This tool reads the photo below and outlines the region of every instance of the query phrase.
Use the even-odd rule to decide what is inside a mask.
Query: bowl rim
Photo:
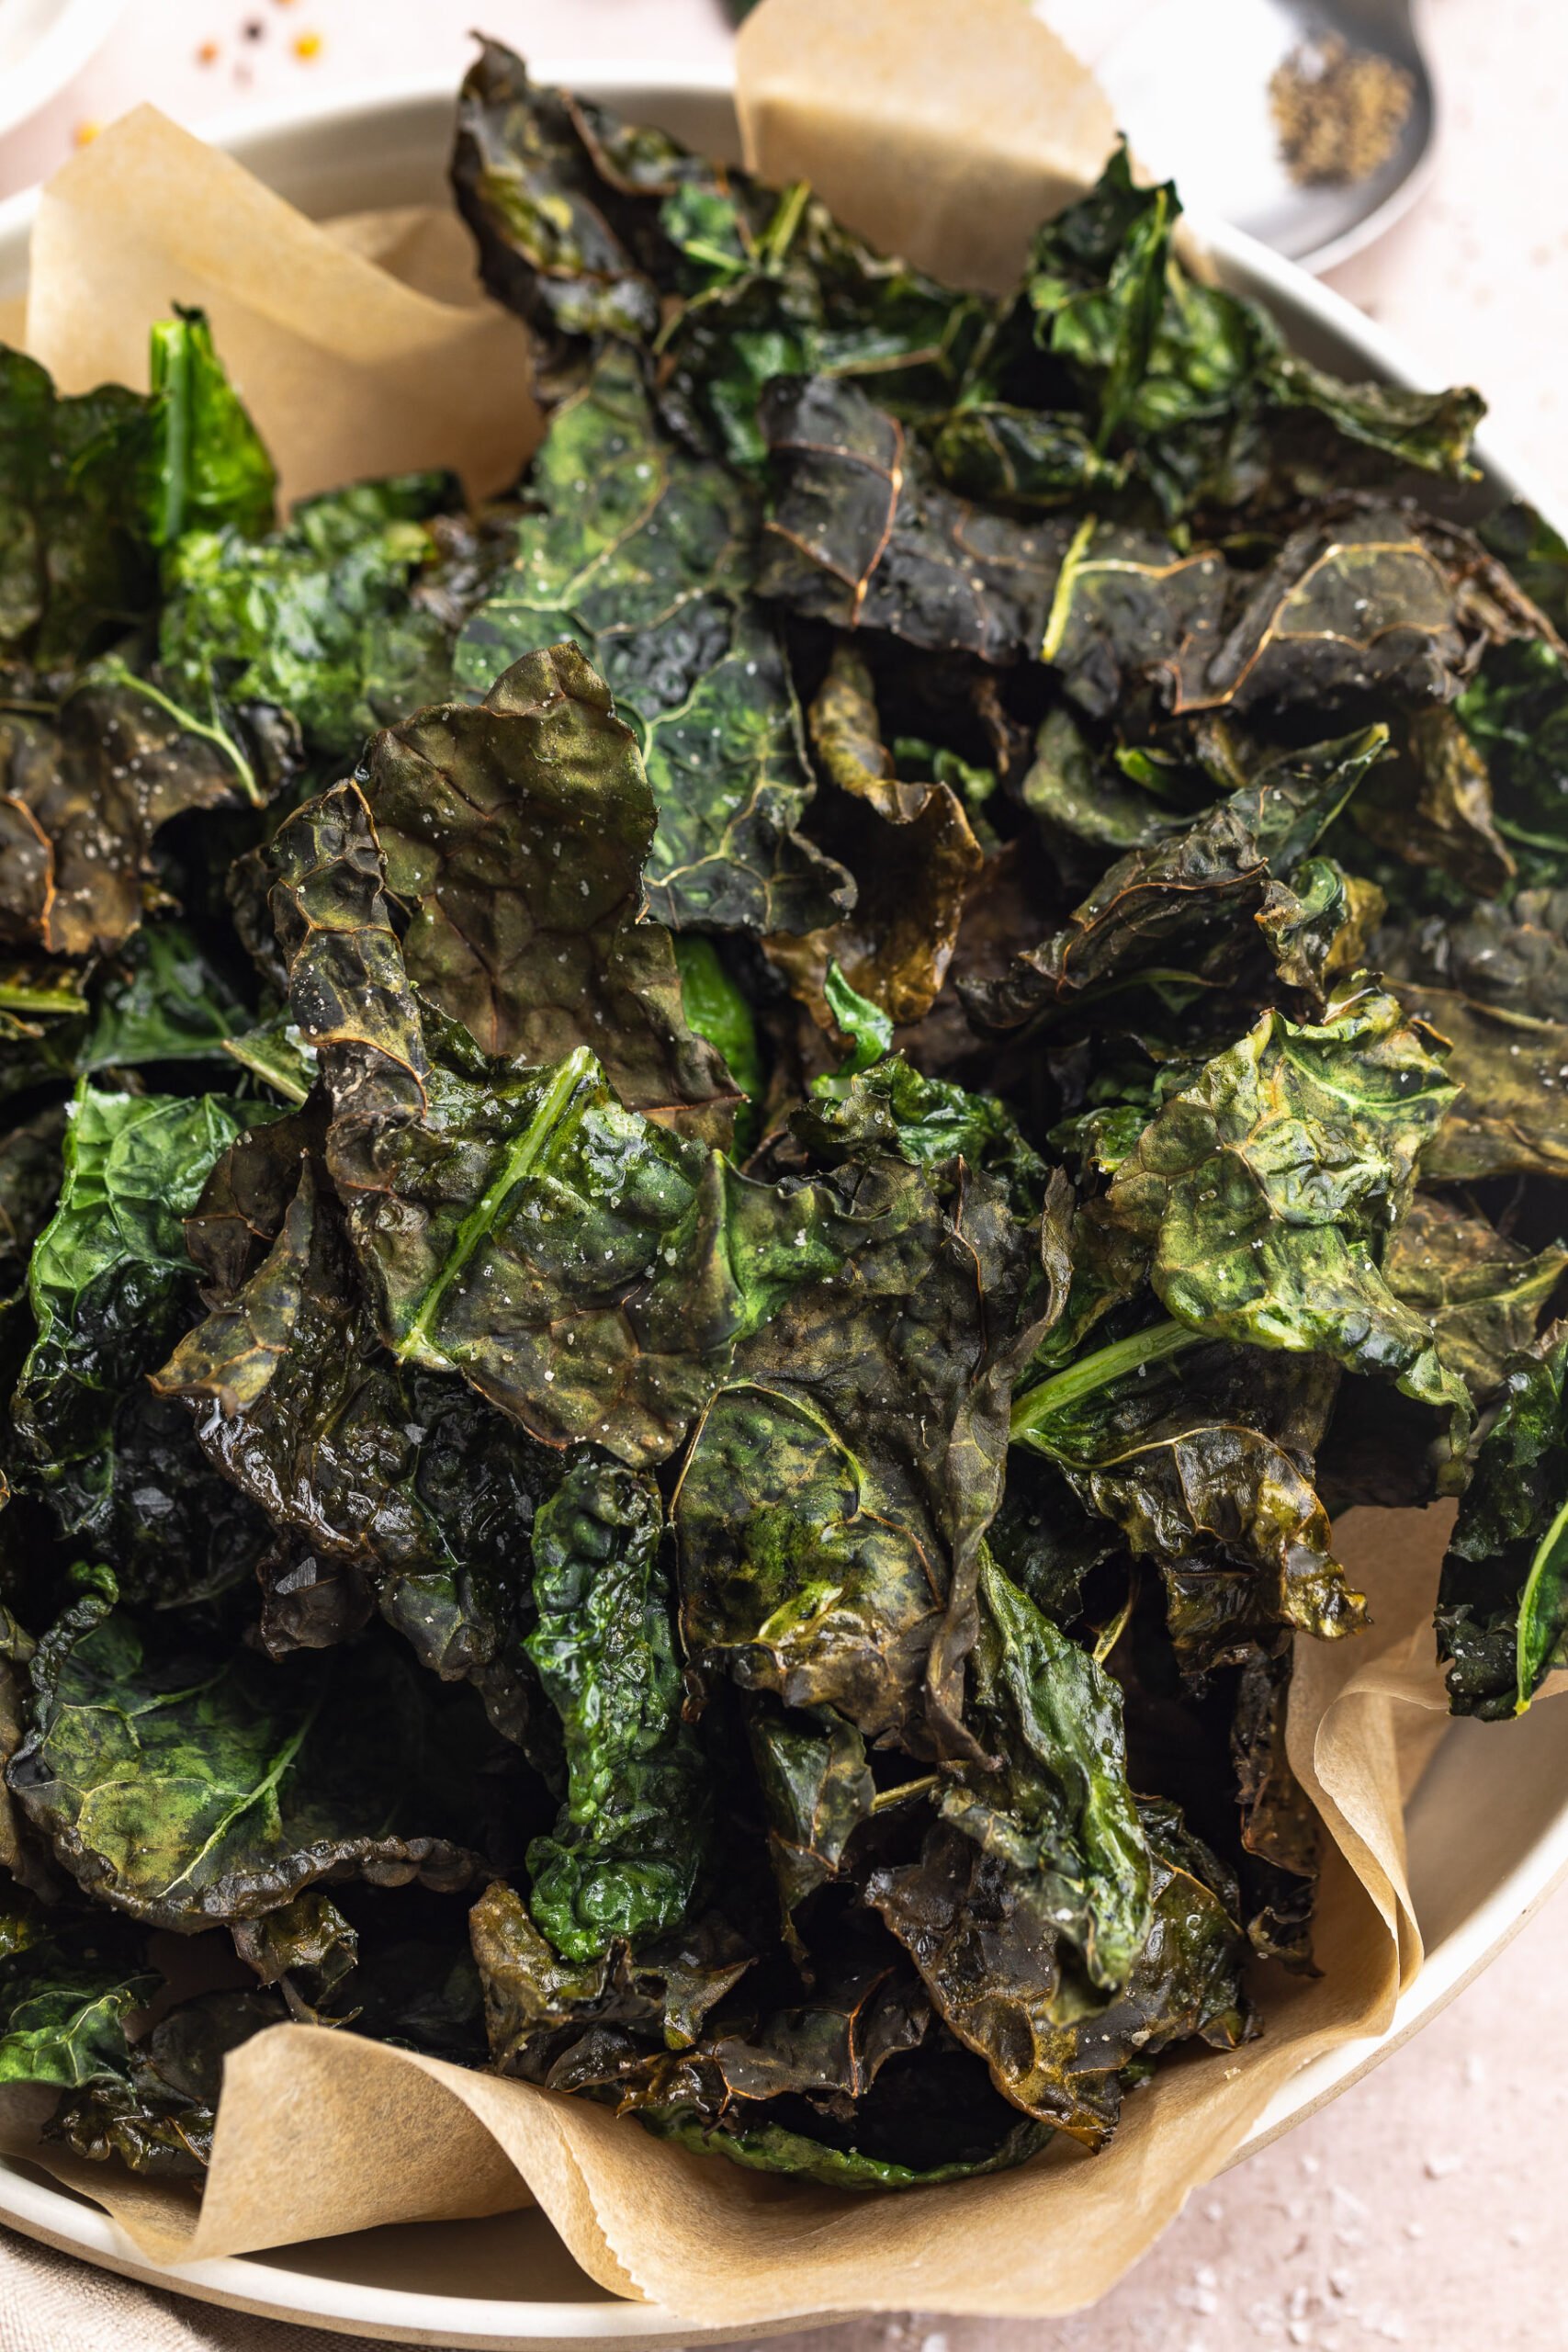
[[[277,2248],[263,2259],[238,2256],[182,2264],[151,2261],[102,2208],[85,2202],[0,2154],[0,2220],[45,2244],[143,2283],[253,2313],[384,2340],[464,2347],[624,2343],[673,2346],[736,2340],[849,2320],[854,2312],[816,2312],[749,2327],[710,2328],[682,2321],[660,2306],[613,2299],[557,2302],[457,2297],[289,2269]],[[1307,2064],[1279,2091],[1229,2161],[1236,2165],[1322,2108],[1394,2052],[1471,1984],[1568,1877],[1568,1804],[1547,1830],[1429,1956],[1383,2034],[1357,2039]],[[1401,342],[1309,270],[1233,226],[1193,218],[1191,226],[1222,267],[1356,349],[1377,375],[1402,388],[1421,388],[1427,379]],[[367,125],[451,109],[451,85],[424,77],[347,99],[327,96],[218,117],[197,134],[265,177],[263,152],[281,139],[341,141]],[[544,60],[551,79],[592,94],[725,97],[733,79],[722,66],[679,69],[634,57],[615,63]],[[1489,477],[1549,514],[1554,501],[1484,433],[1475,449]],[[41,192],[35,187],[0,203],[0,275],[29,230]]]

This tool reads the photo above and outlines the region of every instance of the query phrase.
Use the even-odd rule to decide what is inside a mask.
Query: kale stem
[[[1137,1568],[1134,1563],[1129,1576],[1128,1588],[1123,1602],[1114,1616],[1100,1632],[1094,1645],[1093,1655],[1096,1664],[1104,1667],[1131,1619],[1138,1590]]]
[[[0,1009],[20,1014],[75,1014],[86,1011],[85,1001],[80,993],[69,987],[51,988],[43,984],[34,985],[24,980],[0,983]]]
[[[1065,636],[1077,576],[1098,525],[1098,517],[1092,514],[1084,516],[1065,555],[1055,586],[1039,657],[1043,663],[1055,662]]]
[[[132,689],[175,719],[184,732],[212,743],[232,765],[243,793],[255,808],[265,806],[265,797],[257,785],[254,771],[231,737],[219,725],[204,722],[117,659],[102,665],[105,674],[112,677],[112,683]]]
[[[402,1334],[391,1343],[393,1353],[401,1360],[428,1361],[431,1328],[444,1298],[493,1228],[518,1186],[527,1178],[559,1131],[595,1061],[588,1047],[578,1046],[554,1070],[527,1126],[512,1141],[479,1201],[460,1225],[446,1257],[421,1299]]]
[[[1034,1444],[1046,1451],[1036,1433],[1053,1414],[1146,1363],[1160,1361],[1203,1343],[1206,1334],[1169,1318],[1089,1353],[1017,1397],[1011,1412],[1010,1433],[1013,1441]]]
[[[1516,1716],[1526,1712],[1532,1702],[1534,1676],[1529,1653],[1529,1637],[1532,1627],[1534,1600],[1549,1565],[1568,1527],[1568,1502],[1564,1503],[1536,1548],[1518,1602],[1516,1631]]]
[[[785,188],[759,243],[759,256],[765,266],[775,266],[784,259],[797,230],[810,195],[810,183],[800,179]]]
[[[941,1785],[942,1776],[933,1773],[877,1792],[873,1798],[870,1810],[874,1815],[915,1796],[924,1794]]]

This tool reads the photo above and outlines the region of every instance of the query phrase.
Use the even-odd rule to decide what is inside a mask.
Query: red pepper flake
[[[196,52],[197,62],[203,66],[209,66],[216,62],[220,54],[220,46],[217,41],[209,40],[201,43]]]

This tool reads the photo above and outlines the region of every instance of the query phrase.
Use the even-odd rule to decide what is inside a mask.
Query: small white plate
[[[62,90],[96,55],[125,11],[126,0],[0,0],[0,136],[25,121]]]

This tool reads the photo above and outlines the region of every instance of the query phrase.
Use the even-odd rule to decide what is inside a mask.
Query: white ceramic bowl
[[[0,135],[26,120],[65,88],[97,52],[124,13],[127,0],[0,0]]]
[[[359,2335],[456,2347],[685,2346],[783,2332],[784,2327],[702,2331],[657,2308],[612,2299],[576,2267],[536,2211],[465,2223],[400,2225],[243,2257],[169,2268],[148,2263],[101,2210],[63,2192],[27,2162],[0,2157],[0,2221],[95,2263],[201,2299]],[[1428,1958],[1387,2035],[1348,2045],[1302,2070],[1264,2113],[1240,2154],[1249,2154],[1333,2098],[1408,2038],[1492,1959],[1568,1871],[1568,1702],[1558,1701],[1504,1730],[1466,1721],[1450,1724],[1408,1814],[1410,1882]],[[243,163],[313,217],[444,198],[452,94],[423,90],[233,127],[220,137]],[[1347,375],[1415,382],[1398,350],[1349,303],[1238,232],[1204,231],[1224,279],[1268,304],[1296,348]],[[728,89],[624,67],[614,77],[588,66],[559,77],[711,153],[734,153],[737,133]],[[0,300],[24,291],[31,196],[0,206]],[[1535,495],[1494,448],[1482,451],[1492,482]]]

